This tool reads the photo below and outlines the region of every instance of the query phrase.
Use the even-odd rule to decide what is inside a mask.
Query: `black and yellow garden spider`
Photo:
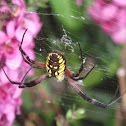
[[[85,79],[91,72],[94,68],[95,66],[92,67],[87,74],[83,77],[79,77],[79,75],[82,71],[83,70],[84,62],[82,55],[82,51],[79,43],[77,44],[79,44],[81,59],[81,66],[77,74],[75,74],[69,70],[67,66],[66,65],[66,60],[62,52],[61,52],[57,50],[52,52],[48,54],[47,58],[46,63],[43,63],[35,61],[29,58],[29,56],[23,51],[22,46],[24,37],[27,30],[28,29],[26,29],[23,35],[21,43],[19,46],[19,49],[22,55],[24,61],[31,66],[29,70],[27,72],[23,78],[21,82],[15,82],[11,80],[10,79],[7,75],[4,69],[2,68],[5,74],[8,79],[12,84],[16,84],[19,85],[19,88],[32,87],[49,78],[53,77],[57,79],[58,81],[62,81],[63,79],[67,80],[72,87],[81,97],[87,101],[100,107],[105,108],[112,105],[113,104],[119,100],[126,92],[126,91],[119,97],[115,100],[113,102],[113,98],[108,104],[104,103],[103,103],[93,98],[87,96],[85,92],[84,93],[76,83],[76,81]],[[23,81],[27,74],[32,68],[45,69],[47,70],[47,73],[44,74],[39,77],[34,79],[29,82],[23,82]]]

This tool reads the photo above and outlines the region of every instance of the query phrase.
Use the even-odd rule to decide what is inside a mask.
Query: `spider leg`
[[[24,55],[21,52],[23,59],[27,64],[29,64],[32,68],[45,69],[45,63],[39,63],[39,65],[36,66],[36,64],[34,63],[33,65],[32,63],[25,59]],[[36,61],[35,62],[36,62]]]
[[[115,103],[119,100],[126,94],[126,89],[116,100],[109,102],[110,103],[106,106],[110,106]]]
[[[95,67],[94,65],[84,77],[72,77],[72,79],[76,81],[85,79],[92,71]]]
[[[105,108],[109,106],[109,105],[101,102],[97,100],[87,96],[86,93],[83,92],[80,88],[74,81],[75,80],[72,80],[67,74],[65,77],[66,81],[67,79],[69,83],[78,94],[84,99],[89,102],[91,102],[91,103],[103,108]]]
[[[84,63],[85,63],[85,59],[83,59],[82,52],[82,51],[79,41],[78,43],[80,51],[81,61],[81,65],[79,70],[74,76],[74,77],[78,77],[81,72],[82,72]]]
[[[15,84],[21,85],[23,81],[28,73],[32,68],[31,66],[30,68],[25,74],[22,80],[20,81],[22,82],[16,82],[11,80],[6,73],[3,67],[2,68],[2,69],[7,78],[10,82],[10,83]]]
[[[19,46],[19,49],[25,62],[30,65],[30,66],[34,68],[45,69],[45,63],[40,63],[40,62],[37,62],[29,58],[29,56],[24,52],[24,50],[22,49],[22,44],[23,44],[24,37],[28,29],[25,30],[25,32],[24,32],[23,37],[22,37],[21,44],[17,46]],[[25,58],[26,57],[26,59]],[[26,60],[26,59],[28,59]],[[33,65],[33,64],[35,64]],[[35,66],[35,65],[37,65]],[[25,57],[24,56],[25,56]]]
[[[69,77],[73,78],[74,74],[74,73],[69,70],[67,66],[65,71],[68,76],[69,74]]]
[[[114,95],[109,103],[113,102],[119,90],[119,85],[118,85],[114,94]]]
[[[20,85],[19,84],[19,88],[33,87],[34,86],[47,79],[50,78],[48,74],[49,73],[46,73],[44,74],[39,77],[34,79],[29,82],[23,83]]]
[[[6,73],[3,67],[2,68],[2,69],[7,78],[10,82],[10,83],[14,84],[18,84],[19,86],[20,82],[15,82],[10,79]]]
[[[71,78],[74,78],[74,79],[79,76],[79,75],[82,71],[83,70],[83,66],[85,62],[85,59],[84,60],[82,55],[82,50],[80,44],[78,41],[79,49],[80,49],[80,55],[81,55],[81,65],[79,71],[75,74],[71,72],[68,68],[66,68],[66,72]],[[78,80],[80,80],[79,78]],[[74,78],[75,77],[75,78]]]
[[[6,73],[4,69],[5,68],[2,68],[7,78],[10,82],[10,83],[19,85],[19,88],[31,87],[36,85],[45,80],[49,78],[49,77],[48,73],[46,73],[41,76],[37,78],[32,80],[29,82],[22,83],[24,79],[28,73],[32,68],[29,69],[24,76],[21,82],[16,82],[11,80]]]
[[[20,86],[22,84],[26,76],[32,68],[31,66],[29,69],[25,74],[22,80],[21,79],[21,83]]]
[[[75,74],[74,74],[67,68],[66,67],[66,72],[72,79],[76,81],[84,79],[90,74],[95,67],[95,64],[84,77],[79,77],[80,73],[81,73],[84,67],[85,59],[83,59],[82,52],[82,51],[79,41],[78,43],[80,50],[81,61],[81,65],[79,71]]]
[[[91,102],[91,103],[103,108],[108,108],[106,107],[110,106],[115,103],[119,100],[126,94],[126,90],[115,100],[113,102],[113,100],[115,97],[117,93],[118,89],[118,86],[117,88],[114,96],[110,102],[106,104],[107,103],[103,103],[86,95],[87,94],[83,92],[80,88],[74,81],[75,80],[73,80],[68,76],[70,75],[66,75],[65,78],[77,93],[84,99],[89,102]]]

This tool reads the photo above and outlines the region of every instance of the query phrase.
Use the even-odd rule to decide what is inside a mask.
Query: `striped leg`
[[[45,63],[43,63],[37,62],[29,58],[29,57],[24,51],[22,48],[22,44],[23,44],[24,37],[27,31],[27,29],[26,29],[23,35],[21,43],[19,46],[19,49],[25,62],[31,66],[33,68],[45,69],[46,67]]]

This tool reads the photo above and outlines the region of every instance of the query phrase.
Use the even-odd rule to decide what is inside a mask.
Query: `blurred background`
[[[104,103],[109,103],[116,92],[116,99],[125,91],[125,66],[126,56],[125,58],[126,46],[125,44],[126,40],[126,2],[122,0],[87,0],[89,1],[81,0],[65,0],[61,1],[57,0],[15,0],[10,1],[1,1],[1,28],[0,35],[2,39],[0,43],[1,47],[0,56],[1,60],[0,69],[3,65],[10,79],[20,82],[26,72],[26,70],[29,66],[25,64],[18,49],[18,45],[21,41],[25,29],[29,28],[25,35],[22,47],[29,56],[30,58],[40,62],[46,62],[46,58],[49,52],[56,50],[63,52],[67,62],[67,66],[72,72],[77,73],[81,65],[80,48],[79,50],[78,41],[80,43],[85,61],[84,68],[80,76],[83,76],[95,65],[94,69],[85,80],[77,82],[78,86],[89,96],[98,100]],[[83,99],[72,89],[67,81],[58,82],[53,78],[48,79],[40,84],[31,88],[19,89],[17,85],[12,85],[15,86],[11,90],[11,95],[7,93],[10,92],[10,87],[5,89],[5,86],[11,85],[1,69],[1,74],[0,81],[2,93],[4,96],[11,97],[11,101],[6,100],[2,97],[0,108],[1,112],[1,126],[77,126],[126,126],[125,119],[126,115],[125,110],[126,106],[125,97],[106,109],[101,108],[88,102]],[[34,69],[29,74],[25,81],[29,81],[47,72],[46,70]],[[10,104],[15,107],[12,112],[13,114],[13,119],[9,119],[10,114],[2,110],[2,104],[4,105],[9,103],[9,108],[7,107],[10,111]],[[8,46],[10,50],[10,42],[14,51],[13,55],[18,52],[20,54],[15,57],[8,51]],[[17,108],[20,112],[16,116]],[[10,124],[7,123],[8,120],[12,120]],[[12,104],[12,98],[14,99],[14,103]],[[120,91],[116,91],[117,87]],[[6,47],[6,50],[1,50]],[[12,77],[13,74],[17,75]],[[16,46],[12,46],[16,43]],[[12,97],[12,92],[14,93]]]

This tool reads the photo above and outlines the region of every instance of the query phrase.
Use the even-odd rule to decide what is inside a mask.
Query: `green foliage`
[[[63,1],[57,0],[49,0],[49,2],[52,8],[54,15],[54,16],[56,19],[57,20],[58,20],[60,24],[62,24],[65,28],[73,30],[78,29],[82,26],[83,22],[84,21],[78,20],[76,18],[81,16],[79,12],[80,12],[80,8],[74,3],[73,2],[72,0],[61,0]],[[77,12],[79,13],[74,12],[73,10],[79,11]]]
[[[25,111],[30,112],[31,111],[33,106],[31,97],[29,92],[28,91],[24,91],[22,95],[23,100],[23,104],[22,107]]]
[[[85,116],[85,110],[80,108],[76,110],[69,109],[66,114],[66,118],[68,121],[69,122],[73,122],[71,121],[76,120],[83,119]]]
[[[66,117],[65,118],[62,116],[60,116],[60,119],[58,116],[56,123],[57,126],[61,126],[70,124],[75,123],[77,122],[75,121],[85,118],[85,110],[81,108],[76,109],[78,110],[70,109],[66,112]]]

